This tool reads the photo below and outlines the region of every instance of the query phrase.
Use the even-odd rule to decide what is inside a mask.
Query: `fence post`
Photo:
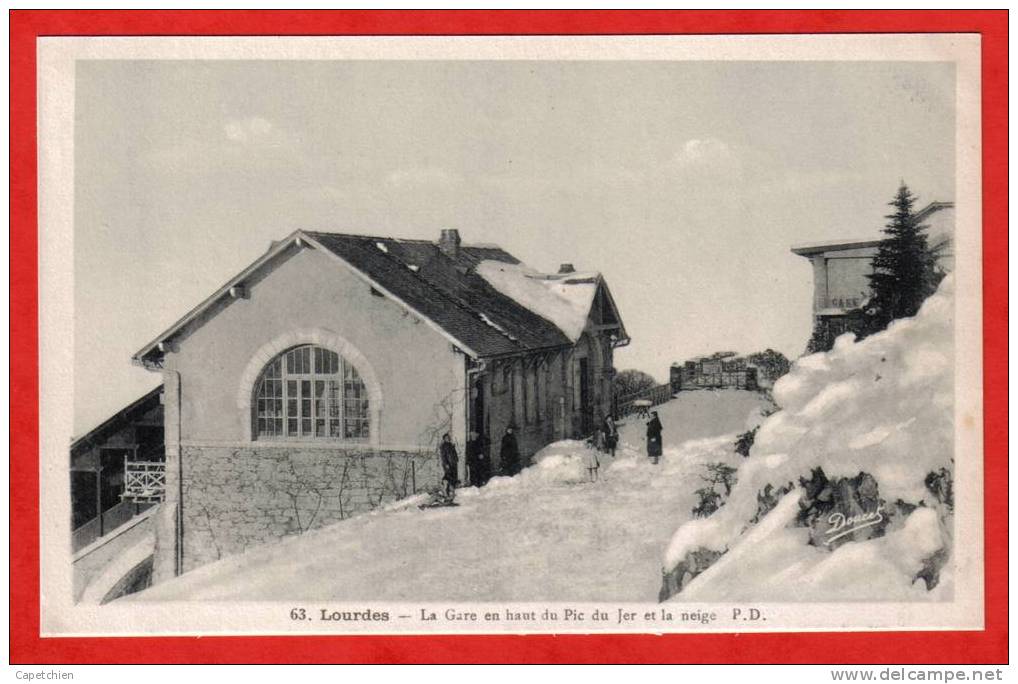
[[[415,465],[416,461],[412,456],[411,461],[411,470],[412,490],[415,495],[417,492],[416,486]]]

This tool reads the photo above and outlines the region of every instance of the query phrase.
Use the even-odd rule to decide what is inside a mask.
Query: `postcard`
[[[338,37],[42,37],[38,43],[41,632],[44,636],[534,634],[981,630],[984,622],[981,90],[978,34]]]

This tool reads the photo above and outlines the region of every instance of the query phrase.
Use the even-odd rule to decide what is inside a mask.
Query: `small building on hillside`
[[[568,265],[555,274],[538,273],[497,246],[462,244],[457,230],[444,230],[438,242],[299,231],[282,240],[134,355],[134,361],[163,376],[166,420],[166,496],[156,523],[155,582],[257,544],[315,528],[391,502],[440,481],[435,449],[443,433],[450,433],[460,453],[460,480],[465,479],[464,446],[473,437],[484,441],[498,473],[499,443],[507,425],[515,426],[523,461],[552,440],[586,435],[611,407],[614,349],[630,341],[607,285],[597,272],[577,273]]]
[[[670,383],[672,392],[701,389],[731,389],[754,390],[759,389],[757,368],[747,363],[746,359],[738,356],[733,352],[724,352],[709,356],[696,358],[680,363],[674,363],[670,368]]]
[[[867,276],[873,273],[872,261],[881,242],[880,238],[861,240],[841,240],[795,246],[790,249],[795,254],[809,259],[813,269],[814,294],[812,307],[815,327],[824,327],[831,338],[853,329],[854,322],[864,315],[863,310],[870,297],[870,284]],[[927,227],[928,242],[932,246],[941,246],[940,263],[945,270],[952,270],[954,261],[953,244],[955,214],[953,202],[933,202],[916,213],[916,219]]]
[[[147,479],[159,486],[164,466],[162,386],[158,386],[122,409],[87,433],[73,440],[70,450],[70,472],[72,551],[76,552],[116,529],[159,500],[163,487],[150,487],[150,496],[145,496],[140,486]]]

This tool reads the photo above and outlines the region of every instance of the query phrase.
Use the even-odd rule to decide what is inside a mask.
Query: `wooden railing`
[[[137,461],[125,461],[125,489],[122,496],[123,500],[138,503],[157,503],[163,500],[166,482],[165,462]]]
[[[617,418],[622,418],[635,413],[640,413],[651,407],[664,403],[670,400],[672,396],[672,390],[669,382],[637,392],[619,396],[616,401],[616,407]]]

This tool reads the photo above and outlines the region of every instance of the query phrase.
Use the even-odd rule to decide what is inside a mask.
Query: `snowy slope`
[[[687,441],[714,437],[732,432],[741,432],[760,424],[763,420],[762,409],[773,410],[774,406],[755,392],[735,390],[697,390],[680,393],[677,399],[653,408],[659,415],[663,428],[662,436],[664,444],[677,446]],[[619,427],[621,440],[645,452],[645,421],[631,418]]]
[[[757,394],[742,392],[692,392],[659,407],[665,427],[665,455],[658,467],[650,465],[639,443],[621,448],[614,462],[603,457],[599,483],[587,483],[584,444],[568,440],[545,448],[538,463],[514,478],[495,478],[484,489],[460,489],[457,507],[419,510],[413,501],[268,545],[206,566],[126,600],[264,600],[297,599],[449,601],[617,600],[646,602],[656,600],[661,578],[661,550],[678,524],[689,517],[695,483],[703,460],[739,460],[732,452],[733,435],[744,430],[748,414],[757,415],[766,402]],[[678,446],[684,434],[728,433],[724,436]],[[643,436],[641,423],[622,428],[622,436]]]
[[[738,470],[738,481],[725,506],[709,517],[680,525],[666,550],[664,566],[679,570],[693,552],[704,549],[725,554],[701,574],[688,578],[675,600],[895,600],[938,599],[951,596],[950,562],[940,569],[932,592],[916,577],[936,554],[943,558],[950,554],[953,512],[927,484],[928,475],[953,467],[953,280],[949,277],[916,317],[893,323],[887,331],[854,344],[849,336],[840,337],[833,351],[801,358],[773,389],[776,402],[784,409],[763,422],[748,460]],[[828,497],[853,488],[842,480],[868,473],[876,483],[867,482],[867,501],[882,500],[879,519],[890,521],[884,534],[837,545],[807,544],[811,531],[797,519],[801,510],[824,498],[823,492],[808,500],[802,484],[791,491],[768,513],[760,508],[759,494],[768,484],[775,488],[808,480],[819,466],[832,484]],[[753,526],[758,513],[767,514]]]

